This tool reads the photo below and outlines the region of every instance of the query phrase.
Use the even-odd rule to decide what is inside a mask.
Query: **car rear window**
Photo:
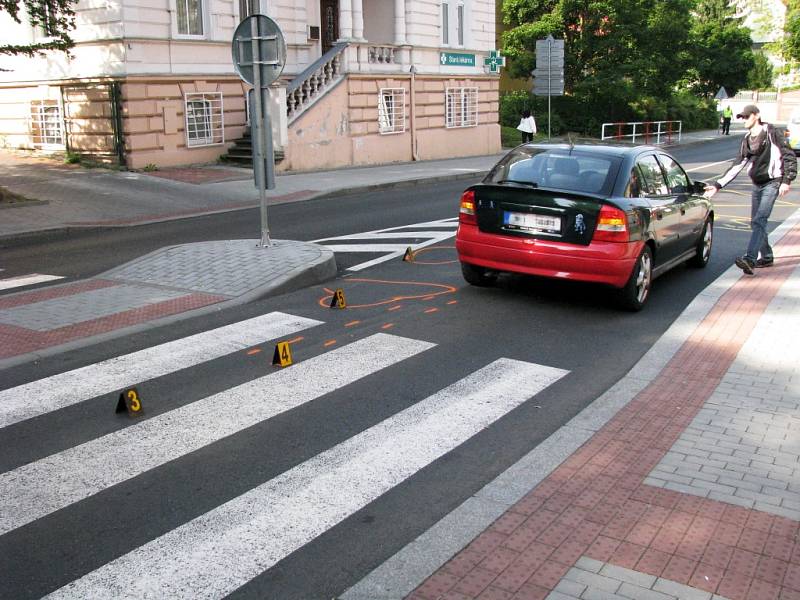
[[[484,181],[488,183],[503,184],[523,184],[583,193],[608,194],[619,163],[618,158],[581,152],[559,151],[530,147],[515,149],[497,164]]]

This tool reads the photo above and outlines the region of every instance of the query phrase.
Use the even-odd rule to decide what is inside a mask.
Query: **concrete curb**
[[[722,295],[744,275],[737,267],[731,266],[695,298],[662,336],[622,379],[539,445],[450,513],[340,596],[337,600],[402,600],[538,484],[587,441],[656,377],[713,308]],[[800,208],[770,234],[772,242],[776,243],[800,222]]]

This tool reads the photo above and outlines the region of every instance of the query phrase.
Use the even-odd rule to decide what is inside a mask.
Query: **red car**
[[[711,201],[703,197],[704,183],[691,181],[677,161],[665,151],[650,146],[624,147],[596,145],[547,145],[525,144],[514,149],[497,164],[481,183],[470,187],[462,194],[456,245],[464,279],[472,285],[492,285],[502,271],[603,284],[616,288],[621,305],[630,310],[640,310],[647,300],[653,278],[686,261],[692,266],[704,267],[710,259],[713,235],[714,210]]]

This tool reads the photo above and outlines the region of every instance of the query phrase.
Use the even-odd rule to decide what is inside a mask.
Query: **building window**
[[[464,4],[457,4],[457,42],[459,46],[464,46]]]
[[[203,7],[202,0],[176,0],[177,29],[179,35],[194,36],[201,36],[204,34],[203,21]]]
[[[446,128],[470,127],[477,126],[478,122],[478,88],[448,88],[446,91]]]
[[[215,145],[224,143],[224,132],[222,92],[215,93],[186,93],[185,98],[185,122],[187,146],[192,147]]]
[[[405,129],[405,88],[381,88],[379,95],[378,113],[379,127],[379,133],[384,134],[404,133]]]
[[[40,100],[31,103],[31,139],[34,146],[41,148],[55,148],[60,149],[64,147],[64,126],[61,106],[59,100]]]
[[[449,45],[449,3],[443,1],[441,5],[442,31],[442,45]]]

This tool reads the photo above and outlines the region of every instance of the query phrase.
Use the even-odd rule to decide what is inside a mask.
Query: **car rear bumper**
[[[563,279],[600,283],[620,288],[626,284],[644,243],[640,241],[627,243],[609,242],[593,242],[586,246],[534,239],[483,233],[475,225],[459,224],[456,239],[456,247],[460,261],[494,270]]]

